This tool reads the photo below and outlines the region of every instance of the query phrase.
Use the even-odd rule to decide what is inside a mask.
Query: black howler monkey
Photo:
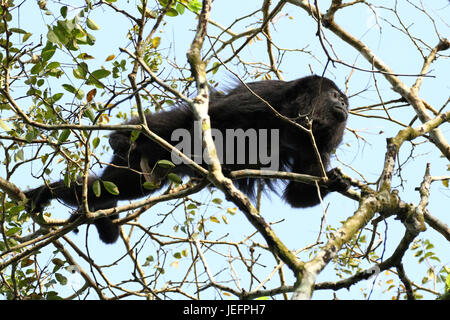
[[[248,87],[267,102],[281,114],[292,119],[300,124],[305,124],[307,119],[312,120],[312,129],[316,144],[325,168],[329,165],[331,152],[341,143],[348,115],[348,99],[331,80],[317,76],[309,76],[288,82],[271,80],[248,83]],[[277,116],[269,106],[241,84],[226,93],[211,92],[209,112],[212,128],[225,135],[226,129],[257,129],[278,130],[279,141],[271,142],[278,144],[277,163],[277,170],[320,176],[322,171],[312,146],[311,138],[305,132]],[[111,165],[107,166],[99,178],[89,177],[88,184],[88,199],[90,210],[106,209],[116,206],[118,200],[129,200],[145,196],[152,192],[142,187],[144,179],[140,162],[142,157],[146,158],[149,167],[153,168],[156,162],[162,159],[171,159],[171,153],[141,133],[134,143],[130,142],[131,133],[127,131],[117,131],[110,135],[109,142],[114,152]],[[180,106],[171,110],[148,115],[146,120],[150,129],[165,140],[175,144],[172,135],[174,130],[182,128],[193,134],[195,118],[188,106]],[[29,210],[40,213],[49,201],[56,198],[71,206],[78,207],[81,200],[81,184],[73,183],[69,189],[60,181],[29,190],[26,195],[31,200]],[[308,207],[319,203],[318,191],[314,186],[292,181],[285,187],[283,197],[293,207]],[[117,215],[94,220],[102,241],[113,244],[119,236],[119,227],[111,222]],[[321,197],[325,196],[329,191],[346,190],[349,186],[348,182],[340,178],[332,169],[327,174],[331,181],[327,188],[321,188]],[[100,197],[96,197],[91,188],[96,179],[113,182],[119,189],[118,196],[102,190]],[[248,154],[246,160],[239,162],[223,163],[224,172],[246,168],[258,169],[264,167],[260,161],[250,163]],[[251,196],[257,179],[247,178],[234,181],[241,190]],[[195,172],[188,165],[180,164],[171,170],[181,176],[195,176]],[[139,119],[130,120],[130,124],[139,124]],[[267,186],[273,190],[273,185],[268,181]],[[231,152],[225,148],[224,153]]]

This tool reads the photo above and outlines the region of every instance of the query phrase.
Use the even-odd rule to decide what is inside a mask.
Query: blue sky
[[[382,9],[375,9],[377,16],[365,6],[359,5],[340,11],[336,17],[337,23],[369,46],[371,50],[397,73],[406,74],[419,74],[423,60],[411,40],[399,31],[390,27],[386,21],[396,22],[393,13]],[[285,81],[308,75],[312,72],[319,74],[323,72],[326,58],[316,35],[317,24],[300,8],[287,4],[271,30],[274,41],[280,47],[294,49],[303,48],[313,54],[298,52],[287,52],[280,67]],[[375,182],[381,172],[385,151],[386,139],[396,134],[400,127],[385,121],[351,115],[348,121],[348,128],[354,130],[368,142],[358,139],[348,130],[332,164],[342,167],[345,173],[360,179],[360,175],[349,167],[354,168],[370,182]],[[269,222],[284,220],[273,227],[290,249],[298,249],[313,243],[317,236],[322,216],[321,206],[304,210],[292,209],[275,195],[264,199],[261,213]],[[446,159],[440,157],[437,149],[429,143],[416,146],[413,159],[408,159],[411,149],[406,143],[399,155],[400,162],[407,160],[400,175],[405,181],[395,180],[403,201],[418,203],[419,195],[414,188],[419,186],[425,171],[425,163],[431,162],[432,175],[448,175]],[[334,81],[350,97],[350,107],[354,108],[379,102],[379,97],[374,85],[373,73],[354,71],[345,65],[329,65],[325,75]],[[111,19],[111,11],[97,10],[91,17],[102,29],[93,33],[97,39],[96,45],[87,51],[97,59],[100,67],[111,53],[121,58],[118,48],[129,45],[125,35],[130,25],[127,20]],[[166,19],[166,24],[161,27],[163,41],[160,46],[176,65],[186,66],[186,52],[193,37],[196,22],[187,11],[183,16]],[[449,97],[450,73],[448,59],[440,59],[431,66],[430,77],[424,80],[420,96],[438,110]],[[433,24],[423,15],[405,1],[399,1],[398,9],[411,34],[433,46],[439,42]],[[215,0],[210,18],[224,26],[230,25],[236,18],[256,10],[260,5],[260,1]],[[337,193],[325,198],[324,207],[329,205],[326,220],[328,224],[336,228],[356,210],[358,204]],[[371,69],[371,65],[354,49],[326,30],[325,35],[339,57],[347,63],[366,69]],[[443,221],[449,222],[448,214],[449,190],[436,181],[432,186],[429,209],[432,214]],[[217,236],[230,233],[230,239],[240,239],[253,232],[253,228],[241,214],[231,216],[228,225],[220,224],[214,230]],[[122,244],[106,246],[99,242],[91,227],[90,246],[92,255],[106,264],[114,257],[121,256]],[[432,14],[440,16],[436,23],[443,37],[448,37],[450,10],[447,0],[435,0],[426,4]],[[380,233],[387,236],[385,258],[389,257],[403,235],[404,227],[390,217],[387,221],[388,229],[382,223]],[[45,23],[51,24],[53,18],[30,16],[32,3],[28,1],[20,12],[20,24],[23,29],[45,30]],[[450,245],[441,235],[430,229],[419,237],[430,239],[443,265],[450,263]],[[242,55],[247,62],[267,62],[265,41],[255,41],[243,51]],[[389,84],[381,75],[375,74],[377,85],[384,101],[400,98],[391,89]],[[419,265],[409,251],[404,263],[407,274],[416,275],[423,274],[426,269],[426,264]],[[159,205],[141,219],[141,223],[150,225],[159,219],[158,214],[167,211],[170,205]],[[398,120],[408,124],[413,115],[411,108],[401,108],[390,113]],[[233,32],[242,32],[259,21],[260,15],[246,20],[233,26]],[[17,176],[13,182],[25,188],[24,183],[34,188],[39,182],[30,182],[29,173],[24,171],[22,176]],[[344,298],[360,298],[359,287],[366,287],[366,282],[348,292],[341,289],[337,296]],[[111,268],[110,273],[113,279],[128,275],[130,265]],[[233,83],[233,77],[222,67],[214,79],[226,84]],[[318,282],[337,279],[331,265],[318,277]],[[182,214],[172,216],[173,222],[160,226],[161,233],[169,232],[174,223],[183,219]],[[226,260],[211,260],[213,269],[217,271],[226,267]],[[157,247],[148,240],[142,256],[151,254]],[[85,232],[83,227],[79,236],[69,235],[73,240],[83,246]],[[332,298],[332,291],[316,292],[313,298]],[[230,63],[230,69],[245,78],[245,69]],[[383,294],[382,289],[375,289],[372,298],[389,298],[391,294]],[[165,276],[168,281],[177,277],[177,270],[169,270]],[[449,142],[450,137],[448,124],[440,127]],[[408,86],[415,82],[415,77],[401,77]],[[370,1],[374,4],[391,5],[392,1]],[[328,6],[329,1],[319,1],[322,10]],[[177,72],[166,67],[165,72],[177,76]],[[208,29],[217,35],[218,29],[211,25]],[[206,192],[197,197],[204,200],[210,195]],[[230,52],[224,51],[221,57],[226,59]],[[270,267],[273,263],[270,256],[266,262]],[[264,275],[271,270],[261,268]],[[384,279],[397,277],[388,274]],[[180,261],[181,268],[188,261]],[[242,270],[242,277],[248,275]],[[59,179],[55,171],[54,179]],[[217,190],[214,195],[221,196]],[[257,238],[262,244],[264,239]],[[217,298],[213,292],[211,298]],[[68,211],[64,208],[58,211]]]

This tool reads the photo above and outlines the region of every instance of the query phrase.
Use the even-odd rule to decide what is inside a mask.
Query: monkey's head
[[[340,90],[335,87],[329,87],[324,91],[319,94],[319,104],[323,110],[318,110],[320,117],[331,120],[332,118],[338,123],[347,121],[348,116],[348,98]]]
[[[290,90],[291,94],[296,95],[293,98],[293,102],[298,110],[298,116],[300,117],[308,116],[310,119],[324,123],[339,125],[345,124],[348,117],[348,98],[339,89],[334,82],[326,78],[318,76],[305,77],[294,82]]]

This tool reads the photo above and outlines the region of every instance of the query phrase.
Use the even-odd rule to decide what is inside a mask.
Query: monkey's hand
[[[27,211],[31,213],[38,213],[42,212],[45,207],[50,204],[51,196],[48,188],[44,184],[44,186],[29,190],[25,192],[24,193],[28,199],[26,206]]]
[[[327,187],[329,191],[345,192],[346,191],[350,188],[350,182],[342,176],[342,173],[339,168],[334,168],[327,172],[328,181],[327,186]]]
[[[130,136],[125,134],[122,132],[115,132],[110,135],[109,139],[109,143],[111,147],[114,151],[114,153],[123,156],[127,156],[129,152],[133,150],[135,146],[134,145],[130,140]]]

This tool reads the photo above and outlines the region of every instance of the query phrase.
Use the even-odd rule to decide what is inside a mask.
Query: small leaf
[[[22,41],[23,42],[25,42],[31,37],[32,33],[26,33],[23,38]]]
[[[66,18],[67,17],[67,13],[68,9],[67,6],[63,6],[62,8],[61,6],[60,12],[63,18]]]
[[[184,13],[185,9],[185,8],[181,3],[177,3],[176,8],[177,12],[181,15]]]
[[[119,190],[117,186],[112,182],[108,181],[102,181],[105,188],[110,194],[117,195],[119,194]]]
[[[73,85],[68,84],[64,84],[62,85],[64,89],[71,93],[75,94],[76,90],[75,87],[71,86]]]
[[[85,60],[92,59],[94,59],[94,57],[88,54],[83,52],[84,53],[80,53],[77,57],[77,58]]]
[[[65,186],[67,187],[65,188],[70,188],[71,181],[70,177],[70,173],[69,172],[65,172],[63,181]]]
[[[0,127],[6,131],[10,131],[11,130],[9,126],[2,120],[0,118]]]
[[[157,165],[167,169],[174,168],[175,166],[176,165],[171,162],[172,161],[166,160],[159,160],[157,163]]]
[[[49,41],[43,49],[41,55],[41,59],[42,57],[43,61],[47,61],[52,58],[56,50],[56,46],[54,45]]]
[[[449,179],[446,179],[442,180],[443,185],[448,188],[449,186]]]
[[[154,260],[153,256],[148,256],[146,259],[145,264],[144,262],[143,266],[147,266],[151,264],[150,263],[154,261]]]
[[[56,102],[61,99],[64,94],[65,93],[58,93],[52,96],[52,101],[53,103]]]
[[[109,70],[103,69],[99,69],[92,72],[92,76],[96,78],[97,79],[101,79],[107,77],[111,72]]]
[[[131,142],[135,142],[139,136],[140,135],[140,131],[133,130],[132,132],[131,130],[130,140]]]
[[[116,55],[112,54],[108,56],[105,61],[110,61],[114,59],[116,57],[114,56]]]
[[[96,148],[97,148],[100,142],[100,138],[99,137],[95,137],[92,142],[94,150]]]
[[[57,68],[61,65],[60,64],[59,62],[52,62],[50,63],[46,66],[47,71],[48,70],[49,70]]]
[[[227,223],[228,225],[228,218],[224,215],[222,215],[222,219],[226,225]]]
[[[84,111],[83,116],[85,116],[91,120],[91,122],[94,122],[95,120],[95,115],[91,107],[87,107]]]
[[[220,220],[213,216],[212,215],[209,219],[210,221],[216,223],[220,223]]]
[[[88,28],[90,28],[92,30],[99,30],[100,28],[94,21],[89,18],[86,21]]]
[[[93,192],[96,197],[100,197],[101,193],[101,191],[100,180],[95,180],[92,186],[92,188]]]
[[[70,130],[68,129],[64,129],[61,133],[58,138],[58,142],[60,143],[65,142],[70,135]]]
[[[55,277],[58,282],[62,285],[66,285],[67,283],[67,278],[63,276],[63,275],[59,273],[55,273]]]
[[[143,183],[143,187],[148,190],[152,190],[157,189],[160,187],[158,184],[153,183],[149,181],[147,181]]]
[[[53,260],[52,258],[52,263],[57,266],[64,266],[65,262],[62,260],[58,258],[54,258]]]
[[[216,72],[220,69],[218,68],[222,65],[218,62],[216,62],[213,64],[213,68],[212,72],[213,74],[218,73]]]
[[[9,28],[9,31],[15,33],[23,34],[27,34],[27,31],[24,30],[19,28]]]
[[[47,34],[47,38],[49,42],[56,43],[60,42],[59,41],[58,38],[54,32],[53,30],[49,30]]]
[[[182,180],[179,176],[174,173],[169,173],[167,176],[168,179],[173,182],[177,184],[182,184]]]
[[[170,17],[174,17],[178,15],[178,14],[177,10],[173,8],[169,8],[166,13],[166,15]]]
[[[20,231],[21,231],[21,228],[19,227],[14,227],[6,231],[6,236],[11,236]]]
[[[95,89],[90,90],[87,95],[87,102],[91,102],[92,100],[95,96],[97,92],[98,91],[94,88]]]
[[[152,39],[152,43],[151,47],[156,49],[157,48],[159,47],[161,40],[161,38],[160,37],[156,37]]]

